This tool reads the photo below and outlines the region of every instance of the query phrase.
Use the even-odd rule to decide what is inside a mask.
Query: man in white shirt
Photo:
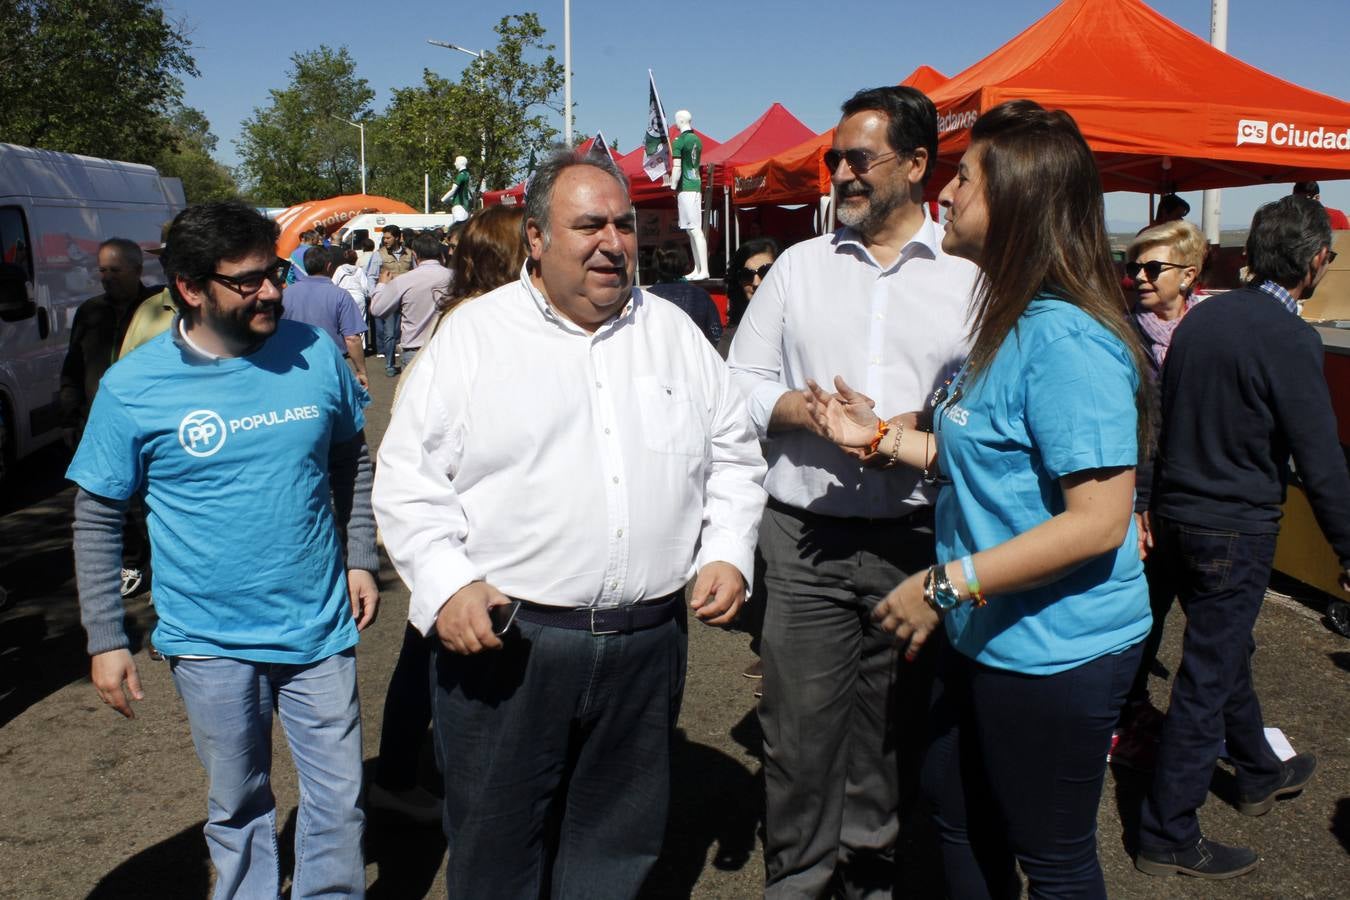
[[[387,550],[411,591],[409,619],[420,632],[438,637],[434,719],[445,786],[449,897],[634,897],[660,851],[668,806],[670,737],[683,690],[686,641],[683,586],[697,572],[690,605],[698,619],[717,626],[731,622],[743,602],[764,500],[764,465],[745,407],[717,353],[679,307],[634,288],[635,218],[623,176],[608,160],[562,153],[537,168],[527,200],[525,226],[529,255],[520,279],[457,309],[424,347],[422,361],[409,372],[380,450],[375,503]]]
[[[863,390],[886,417],[920,408],[964,358],[974,266],[941,252],[941,232],[925,212],[922,197],[937,147],[936,111],[927,97],[912,88],[889,87],[859,92],[846,103],[825,163],[832,166],[841,229],[794,246],[779,257],[749,306],[727,358],[767,452],[769,502],[760,534],[766,604],[762,643],[764,677],[759,716],[764,736],[766,791],[766,897],[891,897],[901,804],[914,798],[932,651],[903,670],[891,639],[870,620],[872,608],[907,575],[934,562],[930,510],[934,494],[914,469],[889,466],[875,454],[859,457],[829,442],[806,414],[807,379],[828,387],[836,374]]]

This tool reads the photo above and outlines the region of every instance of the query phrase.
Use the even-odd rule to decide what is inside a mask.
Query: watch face
[[[954,594],[941,590],[937,590],[934,595],[935,601],[938,607],[944,611],[948,611],[956,607],[959,602],[959,598]]]

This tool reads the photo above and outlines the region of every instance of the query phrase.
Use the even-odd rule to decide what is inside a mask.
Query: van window
[[[23,273],[23,279],[29,282],[33,281],[33,265],[28,232],[22,210],[17,207],[0,207],[0,263],[19,267]]]

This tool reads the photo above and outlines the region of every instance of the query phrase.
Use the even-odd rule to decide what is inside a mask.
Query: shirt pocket
[[[661,453],[701,457],[706,455],[708,443],[708,431],[705,419],[694,399],[687,383],[672,379],[652,376],[640,376],[634,380],[635,393],[641,416],[644,444],[649,449]]]

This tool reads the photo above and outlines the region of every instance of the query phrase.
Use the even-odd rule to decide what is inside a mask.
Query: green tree
[[[239,197],[240,189],[231,170],[218,162],[212,157],[218,142],[205,115],[195,108],[179,105],[169,115],[168,122],[174,136],[173,143],[165,145],[154,163],[162,175],[176,177],[182,181],[187,202],[192,204]]]
[[[170,22],[154,0],[0,0],[0,140],[42,148],[138,162],[151,162],[174,137],[167,114],[181,96],[181,77],[198,74],[182,24]]]
[[[478,145],[478,133],[460,111],[468,99],[464,87],[424,69],[422,85],[394,89],[392,99],[384,115],[366,129],[371,144],[371,189],[373,193],[403,200],[416,208],[422,206],[424,173],[430,175],[433,204],[444,192],[455,154],[467,154],[463,148]]]
[[[549,112],[561,112],[558,95],[563,85],[563,67],[551,53],[555,46],[544,41],[546,33],[536,13],[503,16],[494,28],[499,42],[466,69],[459,84],[466,94],[458,113],[480,139],[456,148],[454,154],[468,157],[476,176],[485,178],[488,190],[507,187],[518,181],[530,151],[543,149],[559,134],[549,121]],[[543,59],[531,61],[543,53]]]
[[[294,53],[289,87],[270,91],[271,101],[267,106],[254,108],[253,115],[243,123],[243,136],[236,142],[242,160],[240,168],[252,198],[267,206],[288,206],[306,200],[358,192],[360,187],[359,134],[347,121],[371,119],[368,107],[375,94],[365,79],[356,76],[356,65],[346,46],[335,50],[323,44],[315,51]]]

